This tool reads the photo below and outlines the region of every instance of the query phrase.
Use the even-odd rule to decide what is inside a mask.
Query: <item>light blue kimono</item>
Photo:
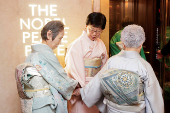
[[[73,92],[73,91],[77,85],[78,82],[68,77],[64,70],[60,64],[57,58],[54,54],[53,50],[47,45],[43,44],[35,44],[37,45],[32,45],[32,51],[27,58],[25,62],[30,63],[34,66],[43,77],[48,84],[49,82],[50,88],[50,90],[52,94],[51,96],[37,97],[39,98],[33,98],[33,102],[32,111],[34,113],[67,113],[67,101],[65,101],[70,99]]]

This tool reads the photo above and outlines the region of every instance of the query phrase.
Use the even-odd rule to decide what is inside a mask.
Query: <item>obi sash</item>
[[[100,76],[101,90],[102,92],[108,100],[119,105],[127,105],[131,106],[132,105],[136,105],[140,104],[141,100],[144,100],[143,92],[143,88],[144,88],[143,84],[140,79],[139,75],[133,72],[125,70],[119,69],[112,69],[114,68],[107,70]]]
[[[27,70],[24,70],[28,67],[30,67],[33,65],[29,63],[24,63],[19,65],[18,65],[15,70],[15,76],[17,85],[18,93],[20,98],[21,108],[21,112],[24,113],[32,113],[32,109],[33,101],[32,97],[31,97],[28,95],[27,94],[24,89],[25,84],[27,84],[27,86],[31,88],[33,87],[28,84],[27,83],[24,79],[25,75],[25,71]],[[28,79],[29,81],[29,78]]]
[[[33,65],[29,63],[23,63],[25,64],[21,64],[16,67],[15,72],[15,76],[17,84],[18,93],[20,98],[25,99],[30,99],[33,97],[29,97],[26,93],[24,89],[25,84],[29,86],[29,87],[33,89],[32,86],[29,85],[24,79],[24,77],[28,76],[26,75],[25,74],[25,69],[28,67],[32,67]],[[29,81],[29,78],[28,79]]]
[[[92,59],[84,59],[85,69],[86,83],[87,83],[99,72],[101,68],[102,60],[101,58],[94,58]]]
[[[38,97],[47,96],[51,95],[50,90],[49,85],[42,77],[40,73],[38,73],[38,72],[34,67],[33,69],[33,65],[28,63],[25,63],[18,65],[16,69],[16,75],[15,73],[17,83],[18,93],[20,98],[23,99],[30,99],[34,97]],[[43,88],[39,88],[38,87],[38,86],[33,86],[32,84],[33,80],[35,83],[36,81],[39,86],[42,86],[42,84],[38,84],[42,82],[45,87]],[[38,94],[39,91],[46,91],[46,92],[43,96],[42,92],[41,95]],[[37,81],[37,77],[35,76],[39,76]],[[36,90],[34,87],[38,88],[38,90],[37,88]],[[31,82],[31,83],[28,82],[32,81]]]
[[[94,58],[92,59],[84,59],[85,67],[85,73],[86,77],[93,77],[99,72],[101,68],[101,64],[102,60],[101,58]]]
[[[37,72],[39,71],[33,70],[33,65],[29,63],[24,63],[19,65],[16,68],[15,72],[15,76],[17,84],[18,93],[20,98],[21,108],[21,112],[24,113],[32,113],[33,107],[33,103],[34,97],[40,97],[52,95],[49,89],[49,88],[38,89],[34,89],[34,88],[29,82],[35,77],[34,74],[38,76],[42,76]],[[40,91],[46,91],[46,93],[38,92]],[[29,73],[27,69],[29,69],[30,67]]]
[[[29,63],[24,63],[17,66],[15,72],[15,76],[17,84],[18,93],[20,98],[21,108],[21,112],[24,113],[32,113],[33,109],[36,108],[40,108],[46,104],[47,103],[41,103],[41,105],[39,104],[35,104],[37,99],[47,98],[52,99],[52,100],[48,102],[51,104],[52,109],[55,109],[56,107],[56,113],[67,113],[67,109],[66,108],[66,112],[64,107],[67,106],[67,101],[63,99],[63,98],[54,87],[48,84],[41,75],[42,74],[39,74],[37,70],[34,70],[33,65]],[[41,97],[43,98],[40,98]]]

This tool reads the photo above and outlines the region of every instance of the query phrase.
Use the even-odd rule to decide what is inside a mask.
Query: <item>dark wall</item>
[[[146,40],[144,44],[144,49],[147,61],[150,62],[151,65],[154,66],[154,63],[156,59],[156,50],[155,46],[156,38],[156,1],[154,0],[138,0],[138,4],[137,4],[138,6],[136,7],[138,12],[135,13],[135,18],[137,15],[138,19],[136,19],[135,23],[136,23],[140,25],[144,28],[146,37]]]
[[[146,40],[143,46],[145,53],[147,61],[151,64],[155,71],[156,69],[157,71],[157,66],[154,66],[160,63],[156,59],[156,28],[157,30],[156,21],[156,0],[128,0],[129,2],[129,7],[128,13],[132,15],[130,15],[135,24],[137,24],[143,27],[145,32],[146,38]],[[121,26],[121,22],[125,16],[125,0],[110,0],[110,29],[109,38],[111,39],[114,34],[115,33],[119,30],[123,28],[121,27],[116,27],[119,26],[116,24],[120,24],[120,26]],[[117,10],[117,5],[121,6],[119,10]]]

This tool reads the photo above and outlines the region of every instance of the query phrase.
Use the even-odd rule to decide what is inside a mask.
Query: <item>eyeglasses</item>
[[[96,32],[97,34],[101,34],[102,32],[102,30],[94,30],[93,28],[89,28],[89,31],[92,33]]]

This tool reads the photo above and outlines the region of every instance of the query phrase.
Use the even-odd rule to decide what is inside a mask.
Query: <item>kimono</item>
[[[83,87],[94,77],[88,77],[86,76],[85,59],[90,59],[101,58],[103,53],[105,56],[101,61],[101,69],[106,62],[108,58],[107,51],[105,46],[102,40],[98,38],[94,41],[90,40],[90,39],[85,31],[83,31],[82,35],[69,45],[67,51],[68,49],[67,54],[65,59],[66,65],[65,69],[68,74],[69,77],[74,79],[78,81],[82,88]],[[99,112],[95,105],[91,108],[88,108],[83,102],[80,97],[72,96],[71,100],[68,103],[68,109],[69,113],[97,113]]]
[[[127,51],[123,50],[118,54],[116,55],[111,57],[100,71],[85,87],[80,89],[82,99],[87,106],[90,107],[94,105],[96,105],[101,112],[104,113],[164,113],[164,104],[162,95],[162,91],[158,81],[154,72],[150,64],[141,57],[138,52],[134,51]],[[101,90],[101,79],[100,79],[103,73],[110,69],[114,69],[127,70],[135,73],[138,74],[142,82],[144,89],[143,87],[144,93],[144,100],[141,100],[140,104],[136,105],[120,105],[106,99],[104,99],[104,96]],[[139,112],[135,111],[135,109],[139,109]]]
[[[67,108],[67,100],[69,100],[70,99],[73,92],[78,83],[78,82],[73,79],[69,78],[64,70],[58,61],[57,57],[55,56],[53,51],[48,45],[42,44],[35,44],[37,45],[32,45],[32,51],[27,58],[25,62],[31,64],[32,66],[28,68],[23,68],[25,71],[21,81],[23,87],[25,87],[23,92],[27,92],[26,93],[29,98],[27,99],[20,99],[22,100],[21,104],[24,104],[27,108],[27,100],[32,100],[32,104],[31,109],[29,113],[68,113]],[[23,112],[26,113],[28,112]]]
[[[116,32],[114,36],[111,38],[109,48],[110,46],[110,50],[111,56],[118,54],[121,50],[120,49],[117,45],[117,44],[115,43],[120,42],[121,34],[122,30],[121,30],[117,32]],[[141,57],[145,59],[146,60],[145,54],[143,48],[143,46],[140,52]]]

